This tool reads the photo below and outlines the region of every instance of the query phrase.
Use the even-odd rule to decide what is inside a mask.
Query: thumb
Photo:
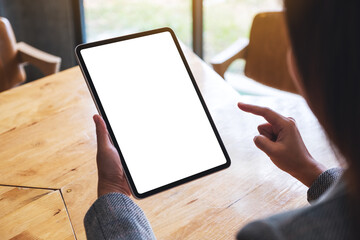
[[[254,137],[254,142],[257,147],[264,152],[270,157],[274,152],[276,147],[276,143],[275,143],[268,138],[262,135],[259,135]]]
[[[111,144],[109,139],[108,132],[104,120],[97,114],[93,116],[93,119],[95,123],[96,128],[97,142],[98,148],[102,148],[108,146],[106,145]]]

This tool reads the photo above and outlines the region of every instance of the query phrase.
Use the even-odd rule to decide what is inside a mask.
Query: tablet
[[[80,66],[94,101],[99,112],[105,121],[112,141],[120,156],[126,177],[132,192],[136,198],[143,198],[212,173],[230,166],[230,159],[220,137],[196,83],[173,31],[167,27],[154,30],[76,46],[75,52]]]

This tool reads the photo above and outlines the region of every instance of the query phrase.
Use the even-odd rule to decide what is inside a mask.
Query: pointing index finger
[[[252,114],[264,117],[266,121],[273,125],[281,125],[285,120],[285,118],[281,115],[270,109],[266,107],[262,107],[254,105],[249,104],[245,104],[240,102],[238,103],[238,107],[242,110],[246,112],[252,113]]]

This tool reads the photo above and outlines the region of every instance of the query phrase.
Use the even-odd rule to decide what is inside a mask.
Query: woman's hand
[[[96,126],[97,144],[97,156],[98,178],[98,197],[99,197],[108,193],[115,192],[122,193],[129,196],[132,194],[130,190],[124,174],[119,155],[117,151],[110,141],[106,125],[102,118],[98,114],[93,117]]]
[[[327,169],[324,166],[314,160],[306,148],[293,118],[288,118],[281,115],[268,108],[261,107],[242,103],[238,103],[238,107],[243,111],[264,117],[267,122],[258,126],[259,135],[254,138],[255,145],[269,156],[273,163],[282,170],[290,174],[307,186],[310,187],[317,177]]]

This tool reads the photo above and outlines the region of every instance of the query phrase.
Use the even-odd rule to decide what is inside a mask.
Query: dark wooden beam
[[[193,51],[201,58],[203,58],[203,0],[193,0],[192,5],[193,25],[192,27],[193,31]]]

